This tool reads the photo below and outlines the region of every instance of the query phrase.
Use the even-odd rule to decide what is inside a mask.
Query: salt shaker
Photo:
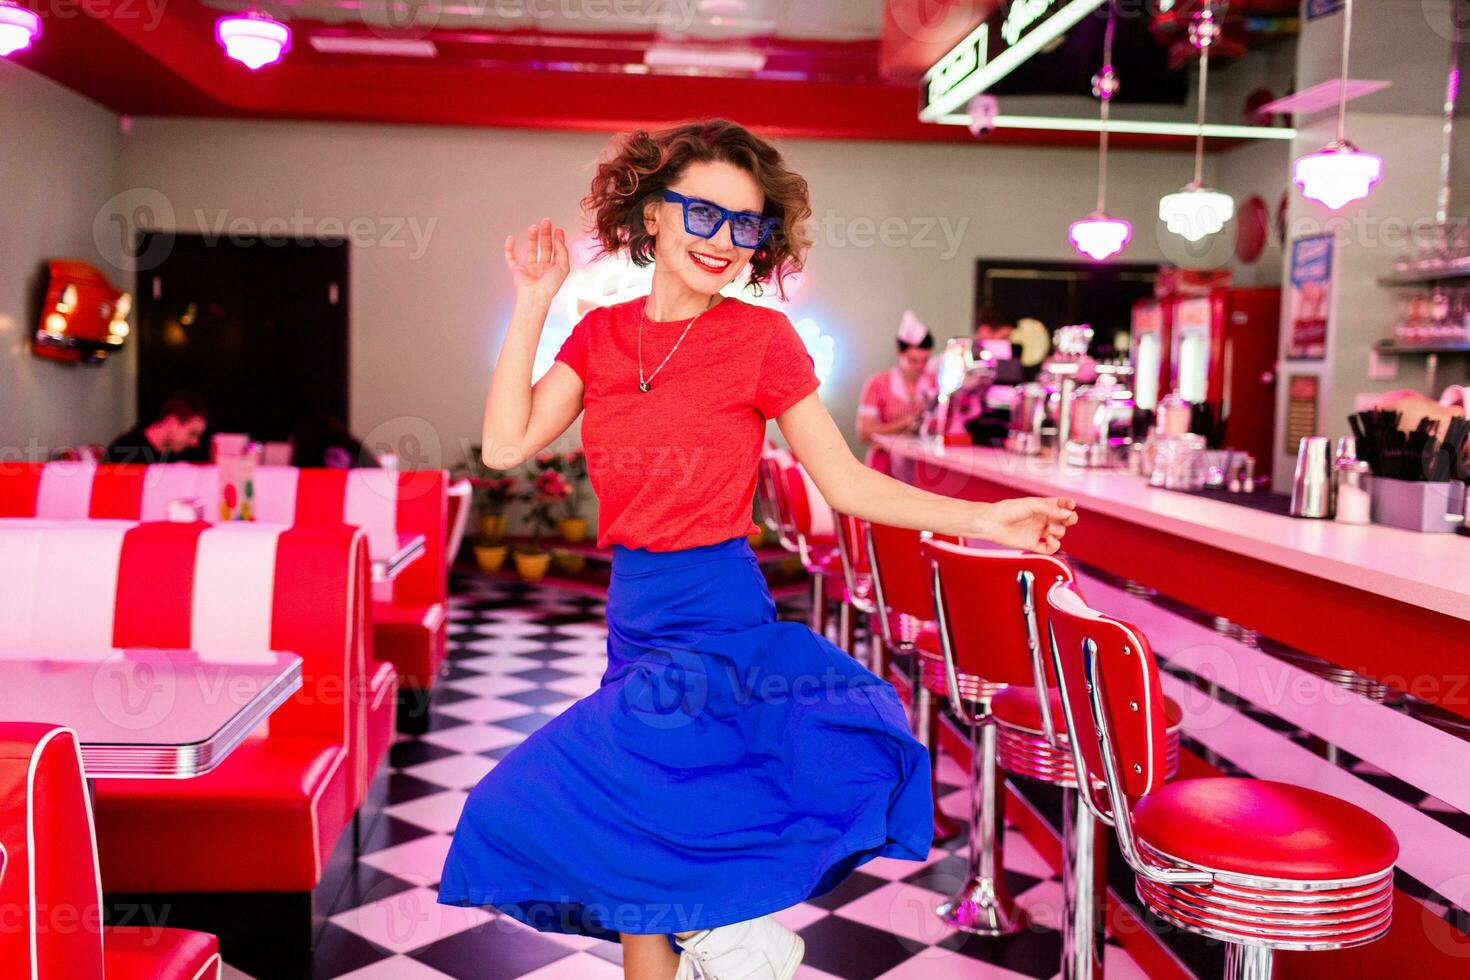
[[[1365,525],[1371,523],[1371,498],[1368,482],[1371,470],[1367,462],[1344,456],[1337,460],[1334,467],[1334,481],[1336,485],[1336,521],[1345,524]]]

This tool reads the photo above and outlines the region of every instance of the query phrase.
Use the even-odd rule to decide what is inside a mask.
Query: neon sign
[[[925,75],[924,105],[919,116],[921,121],[934,122],[960,108],[976,95],[983,93],[1103,4],[1105,0],[1013,0],[995,33],[989,31],[989,23],[983,24],[937,61]]]
[[[1025,31],[1036,24],[1053,6],[1056,0],[1013,0],[999,32],[1007,45],[1015,45]]]
[[[988,58],[989,38],[989,24],[982,24],[931,67],[924,77],[927,83],[928,103],[932,105],[985,65]]]

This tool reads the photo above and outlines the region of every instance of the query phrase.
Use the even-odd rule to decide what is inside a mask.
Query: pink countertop
[[[1015,488],[1024,495],[1071,496],[1081,507],[1307,574],[1470,621],[1470,539],[1454,534],[1422,534],[1380,526],[1356,526],[1280,516],[1225,502],[1149,487],[1141,478],[1123,470],[1084,469],[1062,466],[1050,459],[1018,456],[993,448],[942,446],[914,437],[877,437],[895,455],[939,463],[958,472]]]

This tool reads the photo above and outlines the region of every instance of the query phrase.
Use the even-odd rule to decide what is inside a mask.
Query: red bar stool
[[[909,677],[912,728],[917,739],[929,749],[932,771],[937,752],[935,698],[948,696],[928,568],[919,552],[920,541],[934,537],[931,533],[867,522],[865,536],[878,621],[882,652],[880,677],[888,678],[890,654],[912,659],[914,665]],[[958,824],[940,810],[935,791],[935,839],[948,840],[959,834]],[[980,679],[961,678],[961,683],[969,684]],[[953,543],[954,538],[940,537]]]
[[[840,597],[842,568],[835,536],[814,532],[813,509],[807,490],[806,478],[799,464],[787,454],[777,451],[763,453],[758,466],[758,485],[761,489],[763,514],[774,513],[776,534],[783,548],[797,555],[812,581],[810,626],[816,632],[825,636],[829,598]]]
[[[1284,783],[1238,778],[1203,778],[1164,784],[1167,759],[1163,698],[1158,668],[1146,638],[1134,627],[1091,610],[1064,582],[1048,591],[1053,660],[1060,684],[1068,732],[1094,730],[1096,737],[1071,739],[1074,765],[1083,778],[1082,800],[1098,819],[1115,826],[1122,855],[1135,872],[1138,895],[1149,910],[1178,928],[1227,943],[1225,975],[1229,980],[1270,980],[1275,950],[1330,950],[1362,945],[1379,939],[1390,929],[1397,841],[1389,826],[1365,810],[1324,793]]]
[[[998,766],[997,726],[993,723],[992,704],[1011,684],[1030,689],[1035,682],[1034,659],[1027,644],[1028,628],[1017,584],[1016,564],[1027,561],[1019,552],[983,551],[944,541],[922,541],[918,550],[927,568],[937,620],[940,657],[924,659],[926,688],[932,688],[934,665],[939,670],[939,697],[948,697],[952,712],[969,729],[971,750],[969,866],[967,879],[960,890],[936,910],[946,923],[965,933],[989,936],[1007,935],[1025,929],[1029,919],[1007,890],[1003,876],[1003,854],[1005,785]],[[1036,562],[1020,565],[1023,574],[1062,575],[1066,567],[1056,560],[1034,555]]]
[[[1074,584],[1074,572],[1063,559],[1042,555],[926,542],[921,550],[931,562],[946,668],[1006,683],[985,706],[950,698],[955,715],[981,734],[981,755],[991,755],[1003,772],[1051,784],[1063,789],[1063,980],[1098,980],[1103,974],[1103,960],[1106,848],[1096,848],[1096,821],[1087,809],[1077,806],[1075,773],[1054,672],[1041,638],[1048,635],[1047,609],[1036,597],[1058,582]],[[1167,775],[1178,769],[1182,712],[1178,704],[1167,698]],[[985,889],[1000,867],[972,869],[970,884],[950,904],[958,903],[969,893],[976,901],[992,894]],[[976,822],[995,820],[983,789],[971,806]],[[1001,823],[985,823],[988,832],[1001,835]]]
[[[840,645],[851,655],[856,656],[856,621],[859,616],[869,617],[870,635],[870,664],[876,674],[881,660],[877,652],[880,647],[871,619],[877,608],[873,587],[873,578],[867,553],[865,523],[861,519],[840,513],[834,509],[833,516],[838,552],[843,575],[843,595],[839,613],[839,631]]]

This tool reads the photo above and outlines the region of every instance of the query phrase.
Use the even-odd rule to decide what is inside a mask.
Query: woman
[[[802,957],[802,942],[769,915],[833,888],[856,866],[879,855],[921,860],[929,850],[932,812],[925,750],[912,739],[893,689],[801,624],[780,621],[746,538],[765,422],[773,418],[828,500],[839,509],[876,521],[1052,551],[1076,516],[1071,502],[1040,498],[984,504],[928,495],[860,465],[817,397],[812,363],[786,316],[720,294],[736,280],[779,288],[807,251],[808,188],[773,148],[732,122],[708,121],[627,137],[599,167],[585,204],[603,248],[655,267],[649,296],[591,312],[576,327],[549,371],[533,386],[531,368],[545,317],[570,267],[564,233],[546,221],[530,227],[523,256],[509,237],[504,251],[516,288],[516,305],[492,376],[484,427],[484,461],[497,469],[517,466],[561,434],[585,409],[582,436],[600,509],[599,541],[615,548],[608,602],[608,666],[600,688],[533,734],[484,778],[466,802],[442,876],[440,902],[493,906],[542,930],[581,933],[623,942],[624,973],[631,980],[666,980],[698,969],[707,980],[792,977]]]
[[[860,396],[856,427],[858,439],[868,445],[866,464],[884,475],[895,475],[895,461],[889,452],[871,441],[875,435],[916,433],[923,413],[934,390],[930,357],[935,344],[932,334],[910,310],[905,312],[896,336],[897,362],[892,368],[873,375],[866,380]]]

